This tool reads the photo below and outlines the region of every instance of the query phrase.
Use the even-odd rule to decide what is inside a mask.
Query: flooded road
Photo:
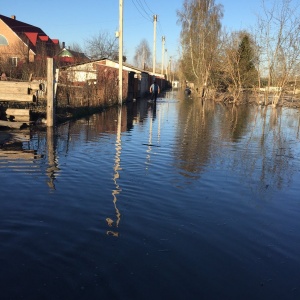
[[[191,98],[181,99],[180,93],[170,91],[154,105],[146,100],[131,103],[120,110],[114,108],[90,117],[61,125],[57,128],[18,132],[15,142],[0,149],[0,221],[1,299],[73,299],[300,299],[300,152],[299,111],[290,109],[276,109],[252,106],[234,108],[208,102],[203,104]]]

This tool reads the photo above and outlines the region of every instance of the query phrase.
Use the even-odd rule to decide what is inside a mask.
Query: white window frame
[[[10,57],[9,60],[10,60],[10,64],[15,67],[18,65],[19,58],[17,57]]]

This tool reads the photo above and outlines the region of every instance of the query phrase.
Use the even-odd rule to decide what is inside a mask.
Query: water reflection
[[[150,163],[151,158],[152,144],[152,139],[153,131],[152,133],[153,127],[153,112],[150,108],[148,111],[149,127],[149,134],[147,147],[146,154],[147,152],[146,159],[146,170],[148,170]]]
[[[32,291],[36,291],[35,299],[52,299],[55,295],[60,299],[136,299],[173,298],[184,299],[201,295],[205,298],[220,299],[221,292],[225,299],[241,299],[246,292],[250,299],[298,298],[299,258],[299,178],[300,173],[299,114],[296,110],[266,108],[257,106],[235,107],[192,99],[171,98],[171,93],[158,100],[156,110],[146,101],[132,103],[121,110],[114,108],[93,116],[61,125],[53,130],[29,130],[27,139],[16,145],[17,160],[4,153],[9,148],[0,148],[1,199],[0,204],[2,259],[1,294],[12,299],[31,299]],[[154,283],[149,287],[149,273]]]
[[[58,162],[56,156],[55,142],[54,133],[54,127],[47,127],[47,145],[48,167],[46,171],[47,175],[49,179],[47,183],[48,185],[51,189],[55,189],[55,180],[59,170],[58,166]]]
[[[121,138],[122,116],[122,107],[119,107],[118,110],[117,129],[116,136],[115,151],[116,149],[114,168],[113,167],[114,173],[113,180],[115,188],[112,191],[113,200],[113,204],[115,211],[116,218],[114,222],[110,217],[106,218],[107,226],[111,227],[115,226],[116,230],[110,230],[107,231],[107,235],[111,235],[115,237],[119,237],[119,233],[117,230],[118,229],[121,218],[121,214],[117,206],[117,202],[119,194],[121,193],[121,189],[118,183],[118,180],[120,176],[119,171],[122,170],[120,166],[121,162],[121,153],[122,147],[121,142]]]
[[[252,130],[252,134],[248,137],[247,152],[252,152],[251,157],[245,157],[245,161],[247,166],[248,174],[254,176],[254,174],[259,177],[259,182],[260,190],[263,191],[267,189],[280,189],[284,186],[288,186],[295,172],[293,165],[294,159],[298,156],[297,149],[295,146],[297,134],[296,133],[297,129],[296,122],[297,111],[291,111],[291,116],[282,116],[282,109],[276,109],[256,108],[256,114],[260,112],[260,116]],[[253,152],[253,147],[257,148],[258,152]],[[256,169],[251,168],[249,166],[256,166]],[[293,126],[289,127],[287,121]]]
[[[126,109],[126,115],[127,121],[128,127],[127,125],[127,130],[131,130],[135,124],[136,125],[137,125],[144,122],[144,120],[148,118],[149,108],[149,102],[145,100],[141,100],[143,101],[132,102],[128,103],[125,107]]]
[[[179,144],[175,152],[176,158],[175,164],[182,171],[181,174],[186,177],[195,179],[200,177],[203,168],[214,155],[215,150],[214,129],[215,104],[211,102],[206,102],[202,105],[201,101],[195,101],[189,98],[181,101],[179,107],[178,112],[177,139]]]
[[[164,143],[173,133],[176,137],[170,142],[172,146],[168,151],[172,152],[174,169],[189,183],[196,182],[210,166],[221,168],[229,168],[249,181],[250,188],[263,194],[267,191],[280,189],[284,186],[289,185],[295,172],[293,162],[299,158],[299,150],[296,146],[299,141],[300,116],[296,110],[253,106],[228,106],[210,101],[198,101],[192,98],[181,98],[179,93],[171,92],[166,94],[164,98],[160,98],[157,103],[150,103],[146,100],[130,103],[122,108],[121,113],[116,107],[90,117],[60,125],[59,127],[40,130],[36,129],[15,133],[14,142],[5,144],[0,150],[0,168],[7,167],[20,172],[36,172],[47,176],[47,184],[52,191],[56,189],[57,176],[62,172],[61,166],[65,157],[69,156],[85,143],[94,143],[95,147],[100,143],[109,143],[109,139],[116,135],[114,166],[114,183],[115,187],[112,192],[114,206],[116,217],[113,222],[108,224],[118,227],[120,216],[116,205],[119,194],[121,190],[118,183],[122,148],[121,141],[121,133],[133,131],[135,127],[145,131],[148,140],[141,144],[147,146],[146,155],[143,159],[147,171],[152,163],[153,147],[161,147],[161,135],[165,129]],[[164,129],[163,124],[167,124],[172,113],[172,128]],[[142,150],[141,155],[145,154]]]
[[[1,146],[0,151],[1,167],[5,167],[5,162],[12,162],[23,161],[32,162],[35,158],[36,160],[36,154],[34,150],[25,150],[23,146],[23,144],[28,143],[30,140],[30,131],[28,130],[24,130],[22,131],[14,131],[13,133],[9,133],[9,139],[5,144]],[[15,168],[16,171],[18,171],[18,168]]]
[[[250,106],[227,106],[206,101],[202,102],[186,99],[180,102],[178,113],[177,139],[179,146],[174,153],[176,157],[175,164],[183,177],[196,179],[201,177],[201,173],[205,171],[209,165],[214,165],[216,161],[220,164],[230,168],[237,174],[241,174],[241,179],[247,178],[251,184],[255,183],[259,186],[254,190],[264,195],[266,190],[280,189],[284,186],[289,185],[295,172],[293,162],[299,154],[295,145],[299,140],[299,114],[296,110],[284,109],[274,109],[266,107]]]
[[[151,162],[151,155],[153,144],[153,123],[154,123],[156,118],[157,102],[150,100],[148,101],[147,102],[147,108],[148,112],[147,117],[149,124],[148,140],[147,144],[143,144],[147,146],[146,154],[147,152],[145,166],[146,164],[146,169],[147,171],[149,167]]]
[[[11,140],[7,141],[0,149],[0,167],[12,167],[16,170],[22,171],[21,165],[17,166],[19,161],[34,162],[35,167],[39,164],[46,167],[46,174],[49,179],[49,188],[55,188],[54,183],[55,177],[59,172],[60,158],[67,156],[77,147],[82,143],[98,140],[100,138],[104,138],[108,135],[132,130],[133,126],[144,122],[148,115],[149,105],[145,100],[140,102],[130,103],[122,108],[122,119],[118,108],[112,108],[101,113],[75,121],[71,121],[54,128],[32,128],[20,131],[9,132],[12,136]],[[15,166],[10,163],[16,162]]]

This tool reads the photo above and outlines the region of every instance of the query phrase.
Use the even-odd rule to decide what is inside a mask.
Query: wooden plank
[[[5,94],[10,94],[14,93],[21,94],[28,94],[28,87],[15,87],[7,86],[9,87],[1,86],[0,87],[0,95]]]
[[[9,88],[21,88],[28,89],[26,88],[31,87],[33,89],[39,89],[39,83],[38,81],[26,82],[8,81],[0,81],[0,88],[4,88],[2,87]]]
[[[13,93],[9,94],[2,94],[1,92],[0,97],[0,101],[10,101],[33,102],[34,98],[34,96],[33,95],[21,94],[17,94]]]
[[[0,81],[0,87],[14,87],[14,88],[18,87],[22,87],[27,88],[29,83],[30,82],[26,82],[10,81]]]
[[[30,114],[30,110],[28,109],[21,109],[7,108],[6,111],[6,115],[13,116],[28,116],[28,118]]]
[[[2,126],[12,128],[19,129],[25,124],[27,124],[27,122],[13,122],[0,120],[0,126]]]
[[[28,122],[30,121],[30,110],[28,109],[17,109],[7,108],[6,110],[6,114],[7,118],[11,121]]]
[[[7,118],[11,121],[20,122],[22,122],[29,123],[30,119],[30,117],[28,116],[11,116]]]
[[[34,92],[40,89],[39,87],[40,83],[41,82],[36,81],[28,82],[23,82],[5,81],[0,81],[0,95],[3,91],[3,93],[12,92],[23,93],[27,94],[28,92],[28,88],[32,89],[33,91]]]

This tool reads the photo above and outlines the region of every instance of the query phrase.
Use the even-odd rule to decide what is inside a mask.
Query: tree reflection
[[[222,166],[230,169],[235,173],[240,173],[242,179],[250,183],[252,191],[258,191],[262,196],[266,191],[270,194],[271,190],[280,189],[290,184],[294,171],[293,162],[296,156],[295,139],[299,140],[299,117],[296,110],[289,109],[283,114],[283,110],[265,107],[251,106],[226,106],[207,101],[201,102],[196,99],[180,101],[178,113],[178,119],[177,134],[178,146],[175,151],[176,165],[182,175],[188,178],[200,178],[207,166],[211,169]]]
[[[296,111],[292,112],[288,118],[292,126],[289,128],[282,118],[282,110],[265,107],[247,107],[250,114],[246,122],[243,126],[248,129],[243,133],[242,140],[239,142],[238,153],[234,152],[227,156],[227,163],[231,160],[231,167],[234,172],[242,173],[241,178],[246,179],[251,184],[253,192],[257,192],[262,196],[275,190],[288,186],[292,178],[294,171],[293,165],[294,155],[292,151],[297,133],[296,119]]]
[[[180,102],[178,114],[177,137],[179,144],[175,152],[176,160],[176,164],[178,168],[185,172],[181,173],[187,177],[198,177],[214,152],[213,127],[214,127],[213,118],[215,107],[215,102],[207,102],[195,101],[192,99],[184,99]]]

